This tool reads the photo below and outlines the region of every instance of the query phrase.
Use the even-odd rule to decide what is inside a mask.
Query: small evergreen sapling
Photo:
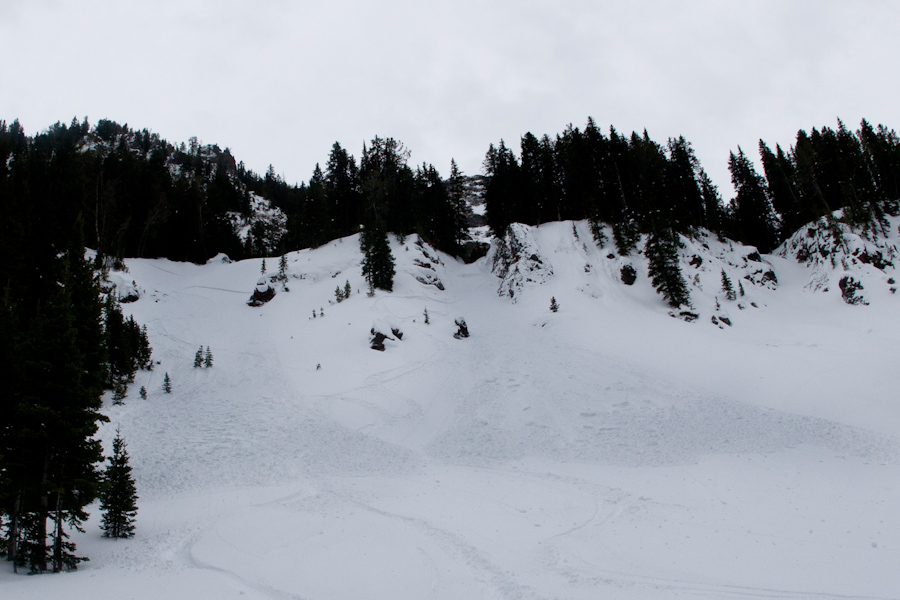
[[[334,293],[335,294],[335,298],[338,303],[342,302],[344,299],[344,293],[341,288],[337,286]]]
[[[124,400],[127,396],[127,387],[126,383],[123,379],[119,378],[115,382],[114,386],[113,405],[124,405]]]
[[[194,368],[199,368],[203,366],[203,349],[202,344],[195,354],[193,365]]]
[[[556,300],[555,297],[551,297],[550,310],[555,313],[559,310],[559,305]]]
[[[425,324],[430,324],[430,319],[429,314],[427,310],[427,308],[425,308],[424,313],[424,320]]]
[[[113,442],[113,454],[108,458],[109,463],[103,476],[104,487],[100,499],[100,508],[104,514],[101,526],[104,537],[121,538],[131,538],[134,534],[134,525],[137,509],[136,503],[137,497],[135,484],[131,474],[131,468],[125,442],[117,428],[117,435]]]
[[[352,288],[351,287],[348,280],[345,281],[344,291],[343,295],[344,299],[348,299],[351,295]]]
[[[213,365],[213,356],[210,350],[210,346],[207,346],[205,352],[203,362],[203,366],[206,368],[211,368]]]
[[[286,255],[282,255],[279,261],[279,268],[278,277],[280,281],[285,282],[287,279],[286,272],[287,266],[287,262]]]
[[[166,372],[165,374],[163,386],[163,391],[168,394],[172,394],[172,387],[171,380],[168,373]]]
[[[264,257],[261,264],[261,272],[260,270],[261,275],[265,275],[267,271],[266,262]]]
[[[141,399],[146,400],[147,398],[147,391],[145,386],[141,386],[140,390],[139,391],[139,395]]]
[[[727,275],[723,268],[721,271],[722,283],[722,291],[724,291],[726,295],[727,300],[733,301],[736,300],[736,294],[731,281]]]

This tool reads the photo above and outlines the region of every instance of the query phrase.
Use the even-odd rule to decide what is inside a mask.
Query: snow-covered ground
[[[453,599],[900,598],[900,371],[900,298],[865,279],[868,305],[849,306],[836,289],[812,291],[809,268],[787,254],[746,261],[749,250],[708,238],[689,242],[683,253],[697,321],[674,318],[649,283],[642,256],[624,259],[592,244],[587,223],[554,223],[519,230],[526,259],[495,275],[493,255],[468,266],[409,240],[391,245],[398,264],[394,292],[366,297],[356,237],[288,255],[288,287],[258,309],[246,305],[259,277],[261,260],[190,265],[159,260],[130,260],[122,281],[135,282],[142,299],[122,307],[148,328],[158,366],[139,373],[124,406],[107,406],[103,440],[109,446],[118,425],[126,439],[140,498],[136,538],[116,541],[100,537],[98,509],[75,542],[91,560],[74,573],[33,577],[0,572],[0,595],[4,600],[50,598]],[[381,353],[367,346],[373,323],[403,330]],[[747,294],[729,302],[720,288],[723,269]],[[199,346],[210,346],[215,366],[195,370],[192,359]],[[619,270],[629,262],[639,274],[633,287],[621,284]],[[472,337],[454,340],[458,317],[467,321]],[[348,281],[354,293],[338,304],[333,291]],[[164,373],[171,375],[173,394],[161,391]],[[770,268],[777,276],[777,286],[761,277]],[[141,384],[150,391],[147,401],[137,397]]]

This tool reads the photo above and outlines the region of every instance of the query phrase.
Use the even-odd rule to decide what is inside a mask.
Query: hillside
[[[100,538],[96,505],[85,532],[72,537],[91,560],[74,573],[32,578],[0,573],[3,598],[410,598],[899,598],[900,521],[894,516],[900,488],[900,412],[897,405],[900,300],[892,290],[899,219],[889,218],[890,227],[870,240],[847,230],[836,245],[822,224],[810,224],[769,255],[710,234],[683,240],[679,264],[692,292],[690,316],[670,310],[651,286],[643,255],[618,256],[611,244],[598,249],[586,221],[512,226],[510,237],[468,266],[409,237],[390,241],[397,265],[394,292],[366,296],[356,235],[287,255],[287,283],[275,282],[275,298],[257,308],[246,304],[260,276],[261,258],[232,262],[221,254],[203,265],[131,258],[113,277],[121,292],[133,287],[141,298],[122,307],[148,328],[157,366],[139,373],[124,406],[105,406],[110,421],[100,432],[108,448],[119,426],[128,444],[140,498],[136,538],[116,541]],[[368,346],[373,328],[402,331],[379,353]],[[855,304],[846,302],[839,281],[851,276],[862,285]],[[191,360],[201,345],[214,353],[214,367],[194,369]],[[744,292],[729,301],[722,290],[722,271]],[[621,271],[629,263],[638,275],[633,285],[622,284]],[[458,318],[465,319],[472,336],[454,340]],[[347,281],[353,293],[339,304],[333,300]],[[160,390],[165,372],[173,378],[173,394]]]

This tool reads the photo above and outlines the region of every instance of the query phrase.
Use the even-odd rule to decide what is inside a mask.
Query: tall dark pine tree
[[[393,290],[393,280],[395,273],[394,257],[391,253],[386,230],[380,221],[375,220],[371,225],[365,227],[360,235],[360,244],[364,257],[362,264],[362,273],[369,286],[370,293],[374,293],[375,288],[384,290],[389,292]]]
[[[666,171],[665,176],[666,202],[670,205],[669,212],[671,216],[671,221],[678,231],[687,233],[690,229],[704,225],[704,216],[705,206],[701,187],[698,181],[697,173],[701,171],[698,160],[691,145],[683,136],[669,140],[668,145],[669,158],[665,167]]]
[[[327,199],[335,221],[335,233],[339,236],[345,236],[356,232],[361,222],[362,193],[360,187],[359,170],[353,156],[349,154],[339,143],[335,142],[329,155],[324,176]]]
[[[773,208],[781,217],[783,227],[783,236],[788,236],[805,224],[819,216],[809,210],[810,207],[801,202],[801,197],[796,185],[796,169],[790,159],[783,151],[780,145],[776,145],[776,152],[772,152],[762,139],[759,143],[760,156],[771,197]]]
[[[15,365],[19,370],[5,392],[8,409],[0,436],[4,455],[4,489],[0,490],[7,527],[7,557],[17,565],[28,565],[33,573],[73,569],[85,558],[75,555],[75,545],[69,541],[68,529],[81,530],[81,523],[88,517],[85,508],[98,494],[99,477],[95,466],[102,458],[99,444],[93,437],[99,421],[107,420],[99,413],[102,376],[85,368],[97,370],[96,359],[103,351],[89,346],[99,344],[101,332],[89,329],[101,327],[99,293],[94,282],[73,277],[73,264],[84,260],[82,251],[53,258],[43,278],[37,280],[29,294],[34,306],[27,309],[7,297],[4,307],[13,306],[17,316],[12,320],[5,320],[7,327],[12,324],[11,338],[17,344]],[[77,326],[74,318],[77,314],[90,316]],[[78,285],[88,285],[93,293],[77,291]],[[76,307],[76,300],[90,304]]]
[[[125,442],[117,428],[116,437],[113,442],[113,454],[108,458],[109,462],[103,476],[103,490],[100,497],[100,508],[104,515],[101,526],[104,537],[121,538],[131,538],[134,534],[134,525],[137,509],[136,502],[138,498],[127,451]]]
[[[453,246],[457,248],[461,247],[464,242],[469,239],[467,227],[467,211],[465,183],[465,178],[459,168],[455,160],[451,159],[450,175],[446,182],[447,195],[454,221],[453,226],[455,238]]]
[[[768,197],[764,180],[758,175],[752,163],[739,147],[739,154],[730,153],[729,168],[736,193],[733,209],[737,240],[745,244],[756,246],[762,252],[770,252],[777,244],[777,221]]]
[[[518,161],[512,151],[506,147],[502,139],[496,149],[491,143],[483,164],[487,179],[484,196],[487,220],[493,234],[500,239],[505,235],[507,227],[513,222],[522,222],[521,197],[522,186]]]
[[[690,306],[690,294],[680,268],[678,255],[679,241],[677,234],[670,225],[661,225],[652,231],[648,236],[645,248],[645,255],[648,261],[648,273],[655,288],[671,307]]]

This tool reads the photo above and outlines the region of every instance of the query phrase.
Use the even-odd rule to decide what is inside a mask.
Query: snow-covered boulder
[[[251,297],[248,301],[247,304],[254,307],[258,307],[274,298],[275,294],[275,290],[270,281],[270,278],[263,276],[258,279],[257,284]]]

